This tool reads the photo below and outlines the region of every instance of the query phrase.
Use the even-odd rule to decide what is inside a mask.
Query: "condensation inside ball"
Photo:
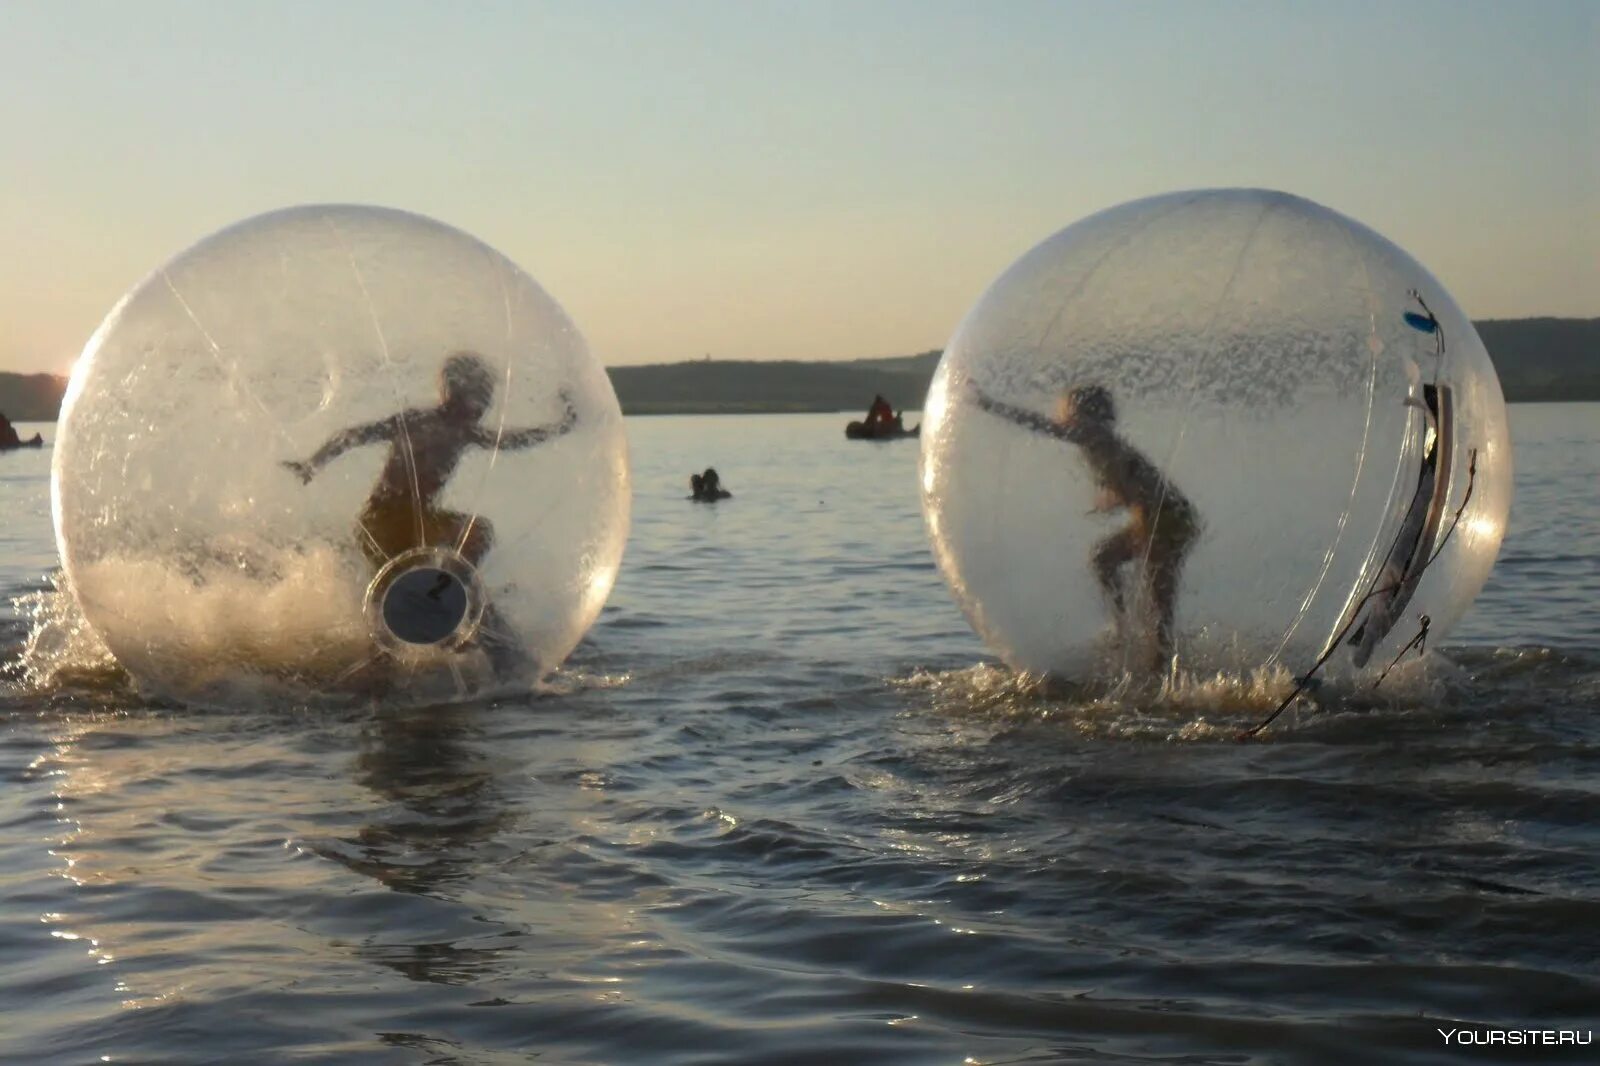
[[[405,661],[400,688],[443,676],[445,696],[515,663],[524,675],[544,673],[561,662],[595,618],[615,578],[628,528],[628,473],[620,411],[606,374],[559,306],[512,262],[464,233],[420,216],[369,207],[315,205],[255,217],[204,240],[149,276],[116,307],[92,339],[69,385],[53,467],[56,530],[65,568],[85,615],[123,665],[153,687],[180,694],[249,676],[283,678],[326,690],[387,673],[396,649],[434,649]],[[444,554],[461,563],[386,585],[387,602],[369,610],[374,579],[393,559],[415,552]],[[481,593],[483,620],[468,617],[468,570]]]
[[[1511,460],[1499,381],[1467,317],[1427,271],[1387,240],[1335,212],[1284,193],[1215,189],[1133,202],[1087,218],[1041,243],[1001,276],[963,320],[942,359],[927,401],[921,468],[924,511],[942,570],[976,629],[1014,667],[1077,676],[1176,660],[1195,669],[1309,666],[1347,623],[1374,609],[1386,558],[1400,540],[1426,464],[1435,468],[1437,521],[1409,560],[1429,560],[1361,659],[1382,665],[1426,624],[1435,643],[1468,606],[1492,567],[1509,507]],[[1060,431],[1084,397],[1105,397],[1109,438]],[[1442,386],[1450,402],[1446,422],[1454,460],[1442,469],[1427,406]],[[1162,641],[1162,599],[1172,605],[1171,640]],[[1352,655],[1334,654],[1329,672],[1353,668]]]

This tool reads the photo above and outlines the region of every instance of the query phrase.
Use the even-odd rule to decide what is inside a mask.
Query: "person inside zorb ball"
[[[1035,247],[996,281],[964,319],[942,358],[929,394],[921,461],[924,512],[941,568],[976,629],[1016,669],[1077,679],[1284,666],[1298,675],[1381,673],[1447,631],[1469,606],[1493,564],[1509,508],[1511,463],[1503,399],[1488,355],[1464,314],[1425,269],[1385,239],[1341,215],[1295,196],[1259,190],[1205,190],[1141,200],[1088,217]]]
[[[74,369],[52,472],[57,536],[71,590],[97,635],[142,684],[183,697],[267,680],[326,691],[445,698],[539,677],[565,659],[603,605],[619,564],[627,529],[628,473],[620,411],[606,374],[557,304],[508,260],[465,234],[419,216],[370,207],[314,206],[261,215],[209,237],[144,280],[109,316]]]

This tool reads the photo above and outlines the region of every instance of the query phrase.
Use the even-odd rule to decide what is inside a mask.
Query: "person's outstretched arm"
[[[537,445],[548,439],[566,434],[573,429],[577,421],[577,411],[570,394],[565,388],[557,394],[564,406],[563,417],[558,423],[548,425],[501,432],[497,436],[495,432],[480,428],[477,442],[483,447],[498,447],[502,449],[523,449]]]
[[[282,465],[297,474],[306,484],[328,463],[350,449],[368,444],[393,440],[402,415],[350,428],[336,434],[320,447],[307,461],[284,461]]]
[[[996,400],[983,391],[975,384],[968,385],[979,407],[1024,428],[1062,440],[1072,440],[1066,427],[1052,419],[1038,413]]]

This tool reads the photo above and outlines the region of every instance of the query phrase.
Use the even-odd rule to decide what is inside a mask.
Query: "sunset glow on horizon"
[[[1427,266],[1475,318],[1600,314],[1600,7],[1590,3],[1377,5],[1024,3],[478,4],[460,9],[425,3],[257,4],[35,2],[0,8],[0,142],[7,152],[0,224],[8,239],[0,270],[0,370],[64,372],[113,303],[152,269],[218,227],[295,202],[370,202],[426,214],[477,235],[521,265],[566,308],[603,362],[615,365],[698,359],[829,359],[904,354],[941,346],[996,273],[1058,228],[1115,203],[1174,189],[1242,185],[1285,189],[1347,214],[1392,239]]]

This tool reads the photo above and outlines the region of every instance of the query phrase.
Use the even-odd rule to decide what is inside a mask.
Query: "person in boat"
[[[305,461],[287,461],[282,464],[307,483],[327,464],[351,449],[370,444],[388,444],[388,458],[358,518],[357,527],[363,551],[376,571],[392,558],[416,547],[443,546],[457,551],[473,566],[478,568],[494,543],[494,530],[487,518],[441,509],[438,498],[468,448],[517,450],[529,448],[572,431],[578,414],[568,391],[557,393],[565,409],[559,422],[538,427],[493,431],[482,424],[494,398],[495,382],[483,357],[473,352],[456,352],[446,359],[440,373],[440,402],[436,407],[411,409],[336,433]],[[520,646],[491,604],[484,610],[483,625],[492,661],[501,650]],[[509,664],[496,660],[497,669]]]
[[[0,450],[7,450],[24,447],[36,447],[43,444],[42,435],[38,433],[28,440],[22,440],[12,424],[4,415],[0,413]]]
[[[692,492],[691,499],[701,502],[713,502],[731,497],[732,493],[721,486],[720,477],[715,469],[708,467],[702,474],[692,474],[690,480]]]
[[[879,393],[874,399],[864,421],[865,428],[869,430],[880,431],[893,428],[895,420],[892,405]]]
[[[1138,665],[1159,671],[1173,655],[1176,605],[1182,566],[1199,533],[1201,523],[1195,506],[1147,458],[1117,433],[1115,401],[1107,388],[1092,384],[1069,389],[1059,397],[1054,419],[998,401],[972,386],[979,407],[1024,428],[1077,446],[1089,467],[1097,492],[1094,512],[1128,511],[1129,523],[1097,543],[1090,557],[1097,580],[1110,605],[1118,631],[1125,638],[1142,604],[1149,604],[1145,626],[1153,631],[1154,641],[1144,641],[1149,656]],[[1143,593],[1130,597],[1123,569],[1142,560]]]

